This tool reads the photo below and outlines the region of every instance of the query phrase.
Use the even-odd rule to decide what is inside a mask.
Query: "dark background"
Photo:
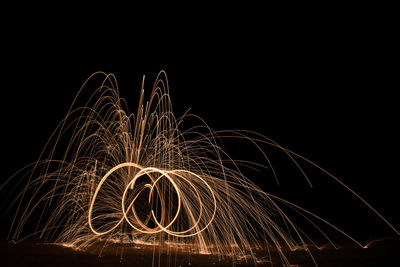
[[[196,26],[176,32],[174,26],[160,27],[145,36],[133,29],[117,34],[112,27],[96,31],[82,27],[70,29],[66,25],[53,30],[47,24],[29,25],[7,32],[3,41],[6,47],[2,52],[1,95],[2,169],[2,181],[24,166],[35,161],[51,132],[65,115],[77,90],[89,75],[98,70],[114,73],[118,79],[121,96],[127,98],[131,111],[135,110],[141,85],[142,75],[146,75],[146,87],[150,88],[158,72],[163,69],[168,74],[175,113],[179,116],[188,109],[204,118],[214,130],[231,129],[243,129],[255,131],[270,137],[282,145],[310,159],[338,177],[378,209],[399,229],[400,225],[397,204],[399,200],[397,183],[398,175],[398,98],[395,91],[398,87],[392,35],[382,20],[361,11],[356,15],[344,12],[311,16],[307,14],[294,17],[290,14],[243,23],[241,19],[206,27],[200,21]],[[310,190],[302,177],[293,174],[287,161],[279,156],[273,163],[277,167],[282,183],[280,189],[266,181],[269,174],[254,176],[254,181],[263,188],[301,204],[365,239],[394,235],[354,197],[321,173],[310,170],[315,188]],[[245,148],[235,148],[227,144],[228,150],[242,158],[255,159]],[[1,192],[3,200],[7,192]]]

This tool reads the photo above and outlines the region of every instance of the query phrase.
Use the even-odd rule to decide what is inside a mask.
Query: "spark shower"
[[[118,85],[114,75],[98,72],[91,75],[78,92],[66,116],[60,123],[51,136],[37,161],[21,170],[3,184],[1,188],[12,187],[13,200],[10,206],[15,211],[8,238],[17,241],[32,236],[86,251],[93,245],[100,242],[106,246],[112,244],[144,244],[162,247],[176,247],[196,253],[212,254],[235,260],[246,256],[255,263],[261,256],[255,254],[256,249],[275,249],[281,254],[282,262],[289,265],[284,253],[285,249],[306,249],[315,242],[283,211],[283,206],[293,209],[319,231],[324,238],[334,246],[327,235],[317,225],[324,224],[336,230],[360,246],[365,246],[333,224],[297,205],[260,189],[251,179],[243,174],[242,165],[253,166],[257,164],[232,159],[221,146],[221,139],[232,139],[248,143],[256,149],[265,160],[265,167],[270,170],[272,179],[280,182],[268,155],[261,147],[265,145],[273,147],[284,153],[311,186],[310,181],[299,160],[317,169],[352,193],[399,235],[398,231],[377,211],[336,177],[309,160],[260,134],[243,130],[227,131],[214,131],[198,116],[187,113],[177,118],[173,113],[166,73],[161,71],[156,78],[149,97],[145,97],[145,77],[142,83],[137,113],[129,113],[126,101],[119,96]],[[88,85],[97,79],[101,79],[95,88]],[[88,93],[89,97],[84,100],[83,95]],[[84,105],[77,104],[84,101]]]

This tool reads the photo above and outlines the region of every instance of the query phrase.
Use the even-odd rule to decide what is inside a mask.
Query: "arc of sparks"
[[[312,187],[311,181],[300,163],[307,164],[319,170],[361,201],[398,235],[400,231],[363,198],[333,175],[310,160],[278,144],[269,138],[257,133],[243,130],[213,131],[203,119],[195,115],[186,113],[178,119],[173,113],[166,72],[162,71],[157,76],[147,102],[144,95],[144,75],[140,91],[137,113],[129,113],[127,102],[119,96],[117,79],[113,74],[98,72],[90,76],[79,90],[66,116],[54,131],[40,155],[38,160],[7,180],[0,190],[11,184],[16,193],[10,206],[15,206],[15,214],[11,223],[9,238],[19,240],[26,226],[35,218],[35,233],[41,238],[53,240],[71,247],[84,250],[101,240],[116,242],[148,242],[165,245],[171,244],[188,245],[194,251],[235,258],[246,257],[256,258],[255,249],[261,247],[269,249],[274,246],[285,264],[290,265],[284,254],[285,247],[292,250],[303,248],[309,252],[307,242],[315,243],[292,219],[282,208],[288,207],[300,215],[327,240],[333,244],[318,223],[333,228],[360,246],[364,246],[340,228],[302,207],[262,190],[250,179],[243,174],[241,167],[267,168],[275,181],[279,184],[278,175],[264,147],[276,149],[283,153]],[[229,138],[249,142],[259,152],[264,164],[232,159],[224,149],[220,140]],[[91,82],[100,77],[100,83],[92,93],[84,106],[77,106],[78,101]],[[141,203],[149,209],[141,215],[138,207]],[[185,128],[187,120],[193,120],[195,124]],[[16,190],[22,180],[25,184],[20,191]],[[140,196],[148,194],[144,201]]]

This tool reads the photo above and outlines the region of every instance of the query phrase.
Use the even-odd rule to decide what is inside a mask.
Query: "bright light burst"
[[[54,132],[37,162],[29,166],[25,179],[19,180],[27,183],[14,200],[13,205],[16,209],[9,236],[14,240],[20,239],[24,229],[35,220],[36,226],[33,235],[78,249],[85,250],[97,242],[114,243],[156,244],[164,247],[182,245],[197,253],[208,253],[236,259],[249,256],[256,261],[254,251],[259,248],[274,248],[281,253],[283,262],[288,264],[283,253],[284,247],[293,250],[306,247],[312,240],[282,211],[281,204],[295,209],[319,230],[314,221],[320,221],[334,228],[361,246],[356,240],[333,225],[314,214],[281,198],[264,192],[241,172],[240,165],[253,163],[234,161],[222,148],[218,140],[225,138],[234,138],[251,142],[266,159],[266,166],[276,175],[268,157],[258,145],[265,144],[280,149],[290,159],[309,182],[308,177],[296,160],[302,159],[334,179],[362,201],[398,234],[397,230],[359,196],[335,177],[307,159],[283,147],[266,137],[256,133],[244,131],[212,131],[200,117],[188,114],[176,119],[172,111],[166,74],[162,70],[157,77],[148,100],[145,100],[144,77],[137,113],[129,113],[124,99],[120,98],[116,79],[114,75],[100,72],[93,74],[80,89],[67,115]],[[77,102],[89,89],[87,84],[100,77],[102,81],[99,87],[93,91],[83,107],[78,107]],[[197,121],[194,125],[185,128],[186,121]],[[12,177],[7,183],[17,179]]]

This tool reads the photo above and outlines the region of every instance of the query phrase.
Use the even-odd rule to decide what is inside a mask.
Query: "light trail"
[[[21,240],[24,235],[23,231],[35,223],[35,229],[28,234],[76,249],[85,250],[100,242],[125,244],[129,243],[157,245],[164,248],[179,248],[192,253],[212,254],[232,258],[233,262],[238,259],[251,259],[255,264],[269,255],[272,248],[280,253],[283,265],[289,265],[284,251],[303,249],[310,252],[308,242],[314,247],[318,247],[283,210],[284,205],[293,209],[335,247],[319,223],[330,227],[360,246],[367,247],[332,223],[293,203],[263,191],[251,180],[243,174],[240,165],[267,167],[279,185],[279,180],[269,157],[260,145],[272,146],[285,154],[311,187],[311,182],[298,160],[303,161],[324,173],[361,201],[398,235],[398,230],[383,216],[360,196],[336,177],[308,159],[259,134],[246,131],[214,131],[198,116],[186,114],[178,119],[173,114],[166,74],[162,70],[157,77],[150,95],[146,102],[143,78],[137,113],[130,113],[125,100],[119,96],[117,81],[114,75],[97,72],[90,77],[79,90],[66,116],[54,131],[37,161],[6,181],[1,188],[11,185],[18,189],[18,183],[26,183],[9,204],[16,209],[8,237],[13,240]],[[233,138],[250,142],[266,161],[266,165],[234,160],[223,150],[219,140],[224,138]],[[256,257],[255,250],[263,249],[269,254]],[[194,120],[196,124],[185,128],[184,123],[189,120]],[[90,91],[96,79],[101,79],[95,90]],[[88,98],[83,94],[91,92]],[[84,105],[79,104],[85,98]]]

